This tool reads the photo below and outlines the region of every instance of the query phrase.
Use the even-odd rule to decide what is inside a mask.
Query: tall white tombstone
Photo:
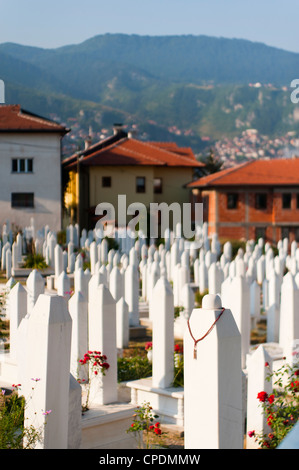
[[[260,316],[261,306],[261,287],[257,282],[255,279],[250,285],[250,308],[251,324],[251,328],[255,328],[258,320]]]
[[[90,253],[90,268],[91,274],[94,274],[95,270],[95,266],[97,261],[98,261],[97,254],[97,245],[95,241],[93,241],[90,245],[89,249]]]
[[[64,268],[64,265],[63,252],[62,248],[58,244],[55,246],[54,253],[54,260],[55,276],[56,280],[58,279],[59,275],[63,272]]]
[[[71,352],[71,372],[75,378],[83,382],[88,380],[88,369],[83,366],[79,366],[79,360],[83,358],[85,353],[89,350],[88,339],[88,309],[87,300],[81,292],[77,291],[73,295],[68,302],[69,312],[72,319],[72,329]]]
[[[10,291],[8,295],[8,305],[10,321],[10,355],[11,359],[15,362],[17,360],[19,343],[18,338],[18,329],[22,319],[26,316],[27,312],[27,293],[25,289],[19,281]]]
[[[280,293],[281,285],[279,277],[274,269],[269,273],[268,282],[268,297],[267,320],[267,342],[279,342],[279,322],[280,312],[279,308],[280,304]]]
[[[222,271],[218,264],[214,261],[210,266],[208,270],[208,289],[210,294],[220,294],[221,292],[221,285],[224,279],[224,276]]]
[[[27,401],[25,409],[25,420],[27,425],[31,424],[36,428],[41,428],[43,435],[42,443],[37,443],[36,448],[51,449],[66,449],[68,444],[68,423],[70,368],[71,334],[72,323],[65,299],[59,296],[53,296],[41,294],[28,319],[27,341],[26,360],[25,373],[23,379],[22,390]],[[34,394],[32,391],[33,383],[31,378],[38,378],[35,387]]]
[[[184,340],[184,419],[185,427],[184,431],[185,443],[185,449],[243,449],[242,389],[241,348],[241,339],[239,330],[231,311],[226,308],[223,312],[220,296],[210,294],[203,297],[203,304],[201,309],[194,309],[190,317],[189,326],[185,331]]]
[[[6,252],[6,279],[9,279],[11,277],[12,271],[12,253],[10,247]]]
[[[253,437],[249,437],[248,432],[255,431],[256,434],[263,434],[270,431],[269,430],[263,410],[257,398],[259,392],[264,391],[270,395],[272,391],[272,379],[268,380],[267,379],[270,370],[272,370],[272,359],[262,344],[252,353],[248,361],[247,372],[247,416],[246,425],[247,429],[246,442],[246,449],[251,449],[258,448],[258,444]],[[265,365],[269,363],[269,367]]]
[[[125,302],[124,297],[120,297],[116,304],[116,345],[118,349],[128,348],[129,343],[129,311],[128,304]]]
[[[139,275],[137,267],[129,264],[125,271],[125,294],[124,296],[129,308],[129,312],[130,326],[134,327],[139,325]]]
[[[116,302],[118,302],[124,295],[124,276],[121,272],[119,268],[116,266],[114,266],[111,271],[109,281],[109,288],[112,295]]]
[[[57,280],[57,294],[61,296],[63,296],[67,299],[69,299],[71,295],[71,289],[70,287],[71,283],[70,278],[65,271],[62,271],[59,276]]]
[[[283,281],[281,287],[280,311],[279,334],[279,344],[287,354],[288,348],[292,345],[292,341],[299,338],[299,290],[295,282],[293,275],[289,272],[283,277]]]
[[[152,301],[154,305],[152,323],[153,338],[152,387],[165,388],[170,386],[173,381],[174,375],[174,333],[173,320],[174,304],[173,293],[169,281],[163,276],[157,283],[154,289],[153,294]]]
[[[26,281],[27,297],[27,313],[31,313],[32,310],[39,296],[39,295],[44,293],[45,283],[45,282],[39,271],[37,269],[33,269],[28,277]]]
[[[116,303],[109,290],[104,284],[100,284],[97,288],[93,290],[89,300],[89,316],[88,320],[89,330],[89,350],[94,351],[98,351],[107,356],[107,361],[110,366],[105,376],[99,374],[91,378],[90,397],[90,403],[103,405],[117,401],[117,359],[116,336]]]
[[[246,356],[249,351],[250,343],[251,320],[250,313],[250,289],[249,285],[247,281],[244,277],[240,276],[235,276],[232,280],[230,284],[230,297],[226,299],[226,303],[225,307],[228,306],[232,312],[241,335],[242,356],[242,368],[246,368]]]

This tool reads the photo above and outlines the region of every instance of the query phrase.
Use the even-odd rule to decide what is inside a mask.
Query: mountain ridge
[[[188,136],[198,149],[202,144],[201,136],[208,135],[213,139],[240,132],[247,127],[257,127],[260,132],[268,133],[284,132],[298,127],[294,112],[295,107],[290,101],[288,88],[299,70],[299,54],[243,39],[232,39],[198,35],[146,36],[108,33],[90,38],[80,43],[48,49],[11,43],[0,43],[0,77],[6,84],[8,101],[13,102],[16,98],[28,106],[31,94],[32,111],[41,114],[59,114],[65,120],[79,107],[95,114],[89,122],[93,125],[109,125],[108,119],[126,117],[124,122],[142,125],[150,139],[157,132],[156,136],[179,139],[169,128],[176,127]],[[250,83],[262,83],[262,88],[249,87]],[[106,108],[99,118],[101,106]]]

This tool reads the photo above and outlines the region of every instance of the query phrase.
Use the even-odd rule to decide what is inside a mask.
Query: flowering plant
[[[133,416],[133,422],[130,428],[125,432],[134,432],[138,439],[138,447],[143,447],[143,437],[145,437],[145,444],[146,448],[150,448],[150,434],[153,434],[155,438],[155,436],[161,436],[162,432],[160,428],[160,423],[157,421],[154,425],[154,420],[160,416],[153,414],[152,408],[149,402],[143,402],[141,407],[137,407]]]
[[[152,350],[152,342],[146,342],[145,345],[145,350],[147,351]]]
[[[24,396],[20,395],[21,389],[21,384],[12,384],[12,390],[0,388],[0,449],[34,449],[37,442],[42,441],[42,427],[37,429],[31,424],[26,426],[25,417],[26,402]],[[50,414],[51,410],[41,413],[46,416]],[[28,396],[27,403],[32,397],[33,396]],[[36,382],[41,379],[31,379]],[[35,390],[33,386],[31,390]],[[46,425],[46,420],[43,424]]]
[[[270,428],[270,432],[266,434],[258,434],[253,430],[248,433],[249,437],[253,437],[259,444],[261,448],[266,448],[273,449],[277,447],[298,420],[299,416],[299,370],[286,364],[274,373],[269,372],[267,381],[276,376],[276,380],[273,383],[273,392],[270,394],[264,391],[259,392],[257,397],[263,409],[267,422]],[[269,367],[269,363],[265,363],[265,367]]]
[[[83,366],[88,364],[89,370],[89,381],[85,383],[83,380],[77,380],[82,384],[87,386],[87,390],[86,399],[85,405],[82,406],[83,411],[87,411],[89,409],[88,406],[90,391],[90,383],[92,376],[96,376],[99,372],[105,376],[106,372],[110,366],[107,360],[107,356],[103,354],[99,351],[88,351],[85,353],[83,358],[79,360],[79,365]]]
[[[175,344],[174,349],[174,375],[173,386],[176,387],[183,387],[184,385],[184,367],[183,352],[183,348],[180,344]]]

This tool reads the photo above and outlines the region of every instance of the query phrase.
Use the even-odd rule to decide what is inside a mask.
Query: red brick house
[[[291,240],[299,241],[299,158],[286,159],[258,160],[246,162],[236,166],[198,179],[188,184],[188,188],[192,189],[193,197],[196,197],[198,202],[203,202],[204,221],[208,221],[209,229],[209,234],[218,233],[219,239],[257,239],[263,236],[268,242],[276,243],[279,239],[287,237]]]

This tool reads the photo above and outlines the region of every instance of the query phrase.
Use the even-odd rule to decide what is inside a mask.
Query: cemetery
[[[153,446],[163,448],[163,430],[172,429],[182,437],[184,449],[252,449],[271,447],[273,439],[270,417],[266,418],[262,405],[272,406],[272,418],[284,392],[298,403],[299,385],[296,368],[299,361],[299,245],[285,239],[272,246],[261,238],[257,241],[248,240],[236,248],[228,241],[221,244],[216,235],[209,239],[206,224],[198,227],[193,242],[181,238],[179,225],[175,233],[168,231],[162,243],[156,246],[153,240],[133,237],[129,230],[121,234],[116,231],[114,240],[105,238],[99,232],[82,230],[76,225],[68,225],[64,238],[47,226],[36,232],[33,219],[29,226],[14,235],[8,220],[1,230],[1,281],[0,288],[1,324],[7,326],[8,332],[1,335],[0,366],[0,385],[3,400],[10,396],[22,398],[24,405],[24,425],[28,432],[22,437],[24,446],[39,449],[136,449],[148,445],[137,419],[138,412],[156,435]],[[277,448],[299,448],[298,412],[285,417],[286,432]],[[295,377],[288,369],[286,376],[277,382],[274,378],[286,365],[295,370]],[[125,361],[134,344],[140,346],[133,361]],[[28,250],[36,261],[28,268]],[[149,420],[148,413],[152,413],[159,421]]]

